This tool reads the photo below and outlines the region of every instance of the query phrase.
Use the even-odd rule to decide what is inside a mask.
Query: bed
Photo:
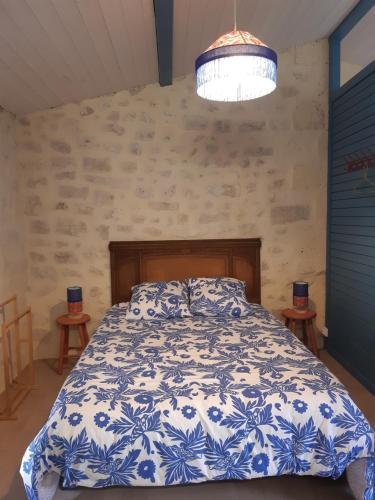
[[[231,479],[246,479],[287,474],[310,475],[337,478],[355,464],[363,464],[364,486],[360,496],[365,500],[372,500],[374,433],[364,416],[350,398],[345,388],[328,370],[293,334],[260,305],[260,239],[163,242],[114,242],[110,243],[111,265],[112,306],[93,335],[89,344],[62,387],[46,423],[25,452],[21,470],[28,499],[52,498],[57,479],[63,488],[126,486],[159,486]],[[229,276],[246,281],[247,299],[254,304],[254,313],[248,318],[191,318],[149,321],[129,321],[124,318],[132,286],[140,282],[176,279],[182,280],[192,276]]]

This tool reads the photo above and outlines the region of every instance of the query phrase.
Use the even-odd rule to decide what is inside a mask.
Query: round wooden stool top
[[[310,320],[315,318],[316,316],[316,312],[309,310],[299,312],[298,310],[287,308],[289,309],[284,309],[282,312],[282,316],[287,319],[296,320]]]
[[[91,319],[89,315],[87,314],[82,314],[82,315],[78,317],[72,317],[67,314],[63,315],[62,315],[56,319],[56,321],[59,325],[64,326],[75,326],[84,324],[90,321]]]

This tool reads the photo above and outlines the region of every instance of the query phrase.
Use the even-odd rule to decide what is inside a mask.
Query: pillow
[[[249,316],[254,312],[251,304],[247,301],[245,293],[245,282],[232,278],[189,278],[188,283],[190,298],[190,310],[193,315],[232,317],[236,318]]]
[[[187,285],[179,281],[161,281],[159,282],[147,282],[137,285],[132,288],[132,294],[126,315],[126,319],[135,320],[148,320],[178,318],[191,317],[188,302],[188,292]]]

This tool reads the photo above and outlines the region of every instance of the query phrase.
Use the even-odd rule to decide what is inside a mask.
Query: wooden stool
[[[297,328],[297,322],[300,321],[302,326],[303,338],[303,343],[312,351],[315,356],[319,357],[319,353],[317,348],[317,344],[314,332],[313,324],[313,320],[316,316],[316,312],[309,310],[301,312],[293,309],[285,309],[282,311],[282,315],[285,319],[285,326],[289,328],[296,336]]]
[[[75,318],[66,314],[58,317],[56,321],[59,326],[60,324],[60,345],[58,365],[58,373],[62,374],[64,364],[64,360],[67,360],[71,357],[79,357],[87,345],[89,341],[86,324],[92,318],[87,314],[82,314],[82,316]],[[69,332],[70,326],[74,326],[78,328],[80,340],[80,347],[73,347],[69,346]],[[74,349],[77,353],[74,355],[69,355],[69,350]]]

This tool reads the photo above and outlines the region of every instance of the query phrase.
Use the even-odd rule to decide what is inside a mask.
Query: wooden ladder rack
[[[14,295],[4,302],[0,304],[0,308],[3,312],[4,321],[1,327],[1,344],[3,356],[3,360],[5,391],[4,395],[5,403],[4,407],[0,411],[0,420],[16,420],[15,411],[31,390],[35,388],[34,383],[33,349],[32,330],[32,324],[31,309],[29,306],[22,314],[18,314],[17,297],[18,296]],[[25,383],[21,381],[25,378],[22,368],[21,347],[23,343],[27,344],[28,372]],[[23,318],[27,318],[27,334],[25,338],[21,338],[20,331],[20,323]],[[5,320],[5,307],[10,304],[13,304],[13,317],[8,321]],[[14,346],[15,355],[13,359],[13,344]],[[10,342],[13,335],[14,342]],[[9,327],[14,327],[12,332]],[[15,366],[15,371],[13,368],[13,362]]]

